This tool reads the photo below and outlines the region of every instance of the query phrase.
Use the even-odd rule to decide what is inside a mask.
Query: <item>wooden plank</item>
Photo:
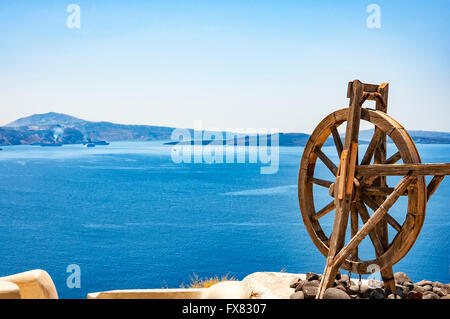
[[[367,222],[361,228],[358,232],[340,252],[336,256],[333,261],[332,267],[339,267],[345,260],[349,255],[354,248],[360,244],[362,240],[366,237],[369,232],[374,229],[378,223],[386,214],[399,197],[401,193],[403,193],[415,178],[414,176],[405,176],[398,184],[395,188],[395,190],[383,203],[374,213]]]
[[[388,249],[389,245],[388,226],[387,227],[388,219],[386,215],[376,227],[379,238],[384,250],[375,251],[377,258],[383,254]],[[382,130],[377,127],[375,129],[375,133],[382,132],[380,139],[380,142],[374,154],[374,164],[384,163],[386,162],[387,136]],[[377,91],[381,95],[376,97],[376,110],[387,113],[387,107],[389,84],[387,83],[383,83],[378,87]],[[392,266],[390,266],[380,271],[385,286],[388,291],[395,292],[395,283]],[[383,187],[387,187],[386,177],[382,176],[374,180],[375,186]],[[386,199],[386,195],[378,195],[374,197],[378,201],[384,202]],[[392,160],[398,161],[400,157],[400,152],[398,155],[395,154],[387,161]]]
[[[320,149],[316,147],[315,150],[315,152],[321,160],[328,168],[333,174],[335,177],[337,174],[338,169],[337,167]]]
[[[354,141],[352,143],[350,155],[351,155],[349,165],[349,169],[348,178],[347,182],[346,195],[352,195],[353,187],[354,183],[355,169],[357,163],[358,147],[358,143]]]
[[[450,175],[450,163],[442,163],[426,164],[423,163],[419,164],[396,164],[392,165],[386,164],[360,165],[356,167],[356,174],[359,176],[402,176],[410,174],[413,176],[428,175]]]
[[[337,198],[340,200],[343,200],[344,196],[345,181],[346,173],[347,162],[348,154],[348,150],[344,150],[342,153],[339,169],[339,176],[342,178],[339,178],[337,194],[338,194]]]

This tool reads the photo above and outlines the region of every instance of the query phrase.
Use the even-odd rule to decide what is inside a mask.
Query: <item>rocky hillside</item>
[[[174,128],[167,127],[138,125],[126,125],[107,122],[93,122],[80,119],[69,115],[51,112],[52,113],[37,114],[19,119],[0,128],[0,145],[11,145],[41,143],[55,143],[55,142],[67,144],[81,143],[87,140],[132,141],[168,140]]]

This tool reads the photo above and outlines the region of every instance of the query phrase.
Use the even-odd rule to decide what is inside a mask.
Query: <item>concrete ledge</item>
[[[4,277],[0,277],[0,281],[4,281],[13,283],[18,286],[20,290],[20,294],[22,299],[58,299],[58,295],[54,284],[50,276],[47,272],[43,270],[38,269],[25,272]]]
[[[179,288],[181,289],[146,289],[124,290],[117,290],[101,292],[89,293],[87,296],[88,299],[200,299],[203,293],[206,288],[201,288],[185,289]]]
[[[7,281],[0,281],[0,299],[21,299],[20,288],[15,284],[11,282]]]

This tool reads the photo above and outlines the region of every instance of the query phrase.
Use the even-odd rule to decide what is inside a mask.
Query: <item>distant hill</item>
[[[94,122],[81,119],[65,114],[52,112],[43,114],[35,114],[27,117],[21,118],[0,128],[0,145],[36,144],[41,143],[49,144],[54,143],[75,144],[84,142],[88,140],[97,141],[105,140],[108,141],[143,141],[170,140],[171,134],[175,128],[159,126],[139,125],[131,125],[117,124],[109,122]],[[450,133],[441,132],[419,131],[409,131],[416,143],[439,144],[450,144]],[[303,133],[279,133],[279,146],[305,146],[310,135]],[[374,130],[362,130],[360,133],[360,143],[366,143],[372,136]],[[332,139],[325,141],[325,146],[333,144]],[[245,140],[245,144],[248,144],[248,136]],[[191,140],[184,142],[190,144]],[[176,144],[176,142],[171,142],[168,144]],[[238,142],[243,142],[241,138]],[[204,144],[211,142],[205,141]],[[194,131],[189,129],[191,133]]]
[[[450,144],[450,133],[446,132],[425,131],[419,130],[408,130],[408,132],[416,144]],[[373,129],[368,130],[360,130],[360,139],[370,141],[373,135]]]
[[[93,122],[84,120],[65,114],[51,112],[49,113],[32,115],[27,117],[21,118],[0,128],[0,145],[6,145],[27,144],[57,141],[67,144],[80,143],[87,140],[132,141],[169,140],[174,128],[158,126],[116,124],[109,122]]]
[[[7,127],[13,127],[13,128],[29,126],[34,126],[39,127],[56,125],[61,126],[70,126],[81,125],[89,122],[69,115],[58,113],[52,112],[42,114],[36,114],[16,120],[4,126]]]

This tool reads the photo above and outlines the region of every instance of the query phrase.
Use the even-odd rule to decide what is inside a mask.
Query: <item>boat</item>
[[[89,144],[99,145],[106,146],[108,145],[111,144],[105,141],[90,141],[89,138],[87,142],[83,142],[83,145],[87,146],[85,145]]]
[[[95,147],[97,145],[93,143],[87,143],[83,145],[86,147],[89,148]]]
[[[62,143],[41,143],[40,146],[43,147],[61,147],[62,145]]]

